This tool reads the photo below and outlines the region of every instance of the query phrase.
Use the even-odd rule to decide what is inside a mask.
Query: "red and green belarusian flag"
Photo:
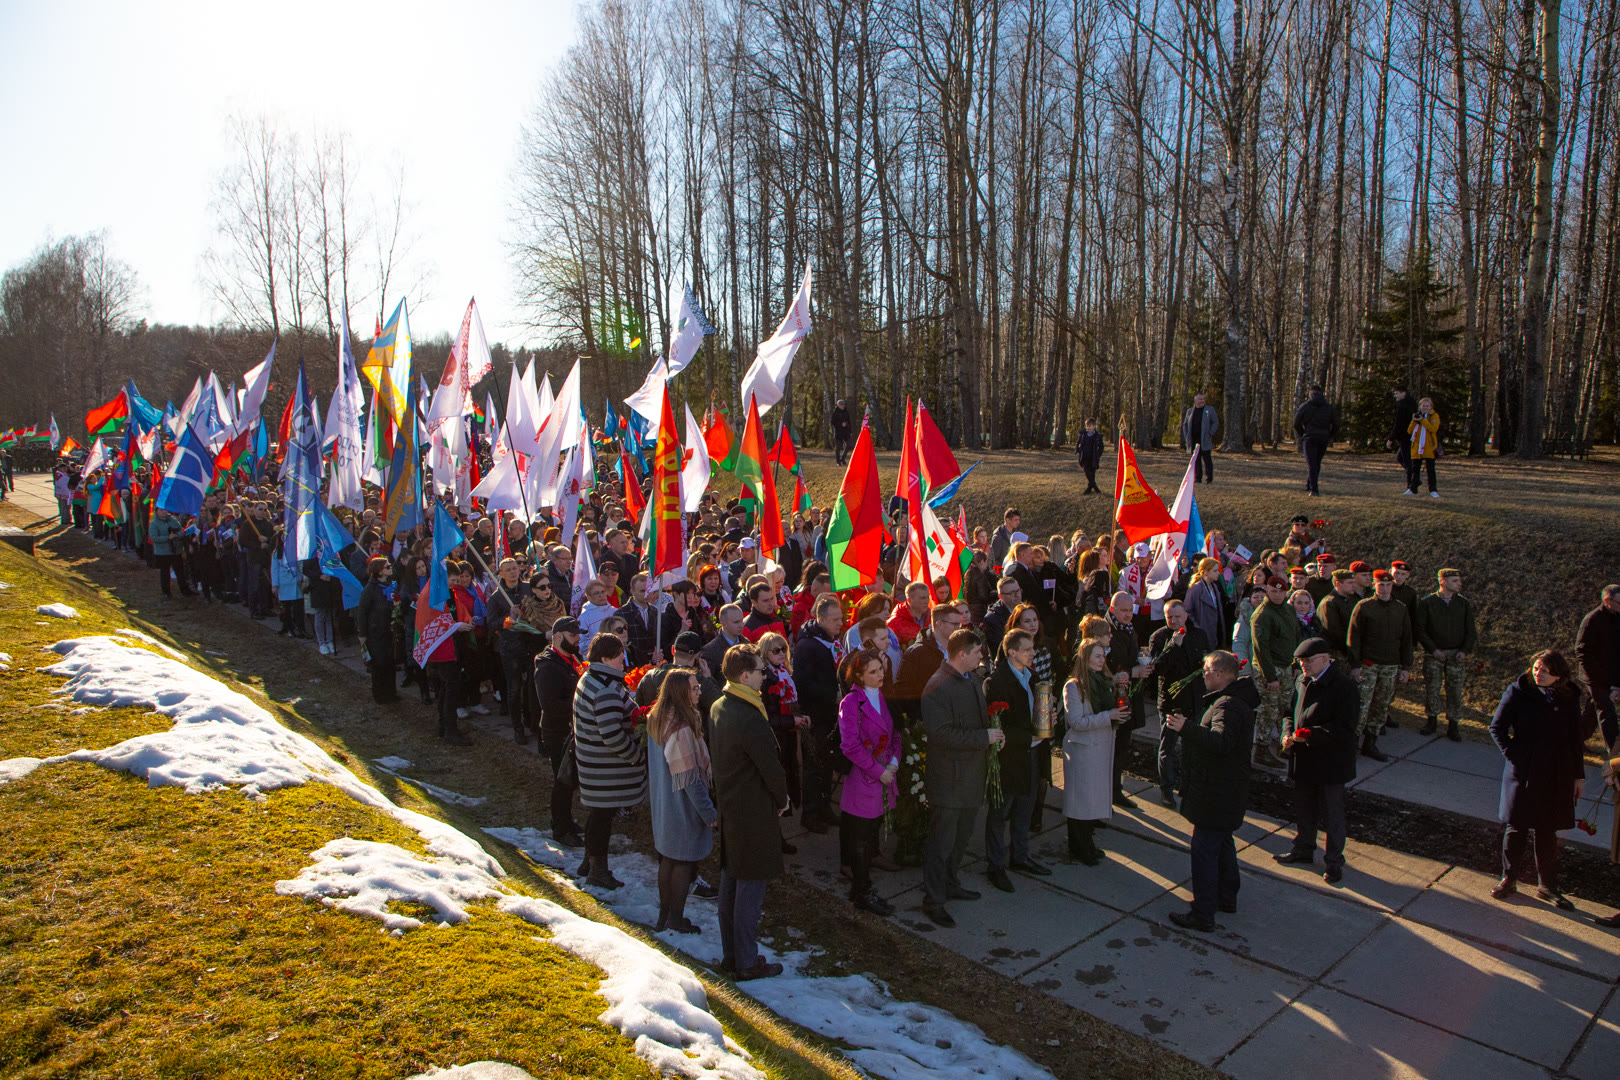
[[[769,554],[786,544],[769,456],[759,416],[757,400],[751,396],[748,403],[748,413],[743,435],[737,450],[733,473],[746,490],[750,489],[758,508],[757,520],[760,533],[759,547],[762,553]]]
[[[791,435],[784,417],[781,423],[778,440],[770,453],[770,460],[775,464],[788,470],[795,478],[794,511],[800,513],[808,512],[812,505],[808,489],[804,482],[802,470]]]
[[[16,444],[17,440],[16,433],[9,429],[0,433],[0,449],[6,449]]]
[[[100,407],[90,410],[85,417],[86,428],[91,436],[115,432],[128,417],[129,411],[127,395],[125,390],[120,390],[114,399]]]
[[[740,447],[727,418],[727,411],[724,405],[711,404],[705,415],[702,429],[711,464],[728,472],[735,470]]]
[[[827,534],[829,571],[834,591],[872,583],[877,580],[883,539],[882,508],[883,499],[867,416],[852,451],[838,498],[834,505]]]
[[[632,520],[640,520],[648,504],[641,491],[631,458],[627,451],[620,449],[620,467],[623,484],[624,507],[626,515]]]
[[[649,533],[647,546],[650,576],[656,585],[681,576],[685,563],[682,524],[680,481],[683,461],[682,445],[676,429],[667,388],[664,392],[660,423],[654,448],[652,496],[649,506]]]

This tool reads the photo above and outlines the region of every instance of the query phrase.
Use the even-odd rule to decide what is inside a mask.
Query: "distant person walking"
[[[1312,386],[1310,396],[1296,411],[1293,426],[1308,465],[1307,494],[1319,497],[1319,476],[1322,459],[1339,430],[1339,416],[1337,408],[1327,401],[1323,387],[1318,384]]]
[[[851,418],[845,399],[839,399],[831,415],[836,462],[840,465],[845,464],[846,458],[853,444],[851,433]]]
[[[1083,495],[1102,491],[1096,483],[1096,475],[1100,467],[1104,448],[1104,440],[1099,430],[1095,418],[1086,418],[1084,425],[1084,430],[1077,441],[1076,450],[1079,464],[1087,477],[1088,485]]]
[[[1181,421],[1181,439],[1183,448],[1198,455],[1198,465],[1195,471],[1195,482],[1213,483],[1212,455],[1215,436],[1219,429],[1219,417],[1217,411],[1206,403],[1206,394],[1197,392],[1194,396],[1192,406],[1185,411]]]
[[[1411,472],[1410,425],[1418,410],[1417,404],[1404,386],[1393,389],[1395,410],[1391,428],[1386,438],[1386,446],[1396,452],[1396,460],[1408,477],[1408,493],[1412,493]]]
[[[1409,459],[1407,465],[1407,489],[1405,494],[1416,495],[1421,471],[1426,467],[1428,491],[1430,498],[1439,498],[1436,480],[1436,460],[1439,449],[1440,416],[1434,411],[1432,399],[1425,397],[1418,404],[1416,413],[1409,423]]]

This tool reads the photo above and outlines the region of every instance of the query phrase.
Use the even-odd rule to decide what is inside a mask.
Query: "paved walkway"
[[[896,905],[898,922],[915,934],[1243,1080],[1295,1080],[1309,1071],[1351,1077],[1610,1080],[1620,1056],[1620,934],[1593,926],[1589,918],[1612,910],[1583,902],[1581,913],[1564,913],[1523,894],[1504,904],[1489,899],[1493,879],[1469,870],[1350,841],[1342,885],[1327,886],[1316,869],[1277,866],[1270,856],[1289,847],[1294,834],[1289,824],[1252,813],[1238,836],[1242,886],[1237,914],[1219,916],[1212,935],[1186,935],[1167,922],[1190,898],[1186,821],[1147,796],[1098,835],[1108,860],[1095,868],[1065,861],[1059,790],[1052,791],[1046,829],[1032,840],[1032,849],[1056,871],[1044,880],[1014,874],[1017,892],[1002,894],[983,881],[982,829],[971,846],[963,880],[984,892],[982,900],[951,904],[959,926],[944,931],[922,917],[919,869],[877,875],[878,890]],[[1358,787],[1494,821],[1501,760],[1489,746],[1420,738],[1408,728],[1381,741],[1397,758],[1382,767],[1362,758]],[[836,833],[808,835],[792,823],[788,834],[800,851],[788,859],[790,871],[840,897],[848,887],[838,876]],[[470,719],[486,735],[510,738],[510,721],[495,715]],[[358,674],[364,667],[351,646],[336,659]],[[22,477],[16,494],[26,507],[32,479]],[[56,510],[47,493],[41,516]]]

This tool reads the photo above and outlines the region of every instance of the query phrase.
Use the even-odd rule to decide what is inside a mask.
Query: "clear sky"
[[[410,297],[412,333],[420,338],[457,330],[467,299],[476,294],[490,341],[528,341],[513,300],[514,279],[502,241],[509,233],[511,175],[520,131],[544,76],[573,40],[574,4],[560,0],[465,0],[455,3],[283,0],[274,4],[161,0],[142,3],[81,0],[0,0],[0,144],[6,151],[0,187],[0,268],[19,263],[48,238],[106,228],[112,251],[134,267],[146,289],[143,315],[153,322],[208,323],[218,318],[201,281],[200,257],[213,238],[209,204],[217,177],[230,159],[225,126],[232,113],[268,114],[289,131],[343,130],[357,154],[362,185],[382,200],[398,167],[403,169],[416,260],[431,274],[431,297],[419,307]],[[351,313],[357,334],[370,335],[375,311],[369,306]]]

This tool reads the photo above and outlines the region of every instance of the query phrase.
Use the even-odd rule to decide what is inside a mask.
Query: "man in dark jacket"
[[[1315,574],[1307,580],[1304,587],[1318,606],[1334,592],[1333,575],[1337,568],[1336,557],[1330,553],[1322,553],[1317,557]]]
[[[1617,708],[1620,704],[1620,585],[1610,584],[1603,587],[1599,606],[1585,616],[1580,625],[1576,641],[1576,653],[1578,664],[1594,698],[1605,743],[1613,753],[1620,738],[1620,725],[1617,721]]]
[[[366,565],[367,583],[361,594],[357,611],[356,625],[360,643],[369,658],[374,702],[385,704],[399,700],[393,682],[395,668],[393,654],[393,603],[384,592],[392,575],[392,567],[387,559],[381,556],[370,559]]]
[[[998,753],[1001,799],[987,803],[985,825],[985,850],[990,883],[1004,892],[1015,891],[1007,872],[1009,867],[1039,876],[1049,876],[1052,870],[1031,858],[1028,847],[1029,824],[1034,806],[1034,775],[1036,766],[1031,753],[1034,730],[1033,664],[1035,656],[1035,641],[1028,631],[1014,628],[1003,640],[1005,662],[998,665],[984,686],[989,708],[1000,707],[993,719],[1006,737]]]
[[[1250,615],[1253,666],[1257,670],[1262,698],[1256,720],[1254,752],[1256,765],[1279,774],[1285,770],[1287,764],[1280,756],[1280,725],[1292,687],[1292,657],[1301,635],[1301,624],[1287,601],[1287,586],[1280,578],[1272,577],[1266,580],[1266,600]]]
[[[655,649],[655,628],[659,613],[647,600],[648,574],[639,572],[629,579],[629,599],[613,613],[626,621],[628,667],[635,668],[660,660],[668,651],[668,641],[664,642],[662,648]]]
[[[1397,461],[1403,472],[1403,477],[1410,476],[1410,424],[1418,411],[1417,403],[1404,386],[1393,389],[1395,405],[1392,426],[1386,438],[1386,448],[1395,450]],[[1411,494],[1411,486],[1409,482],[1402,490]]]
[[[842,467],[853,444],[851,417],[845,399],[839,399],[830,417],[833,434],[836,463]]]
[[[843,651],[839,639],[843,624],[842,607],[837,597],[830,592],[821,594],[812,608],[813,620],[803,626],[793,650],[793,674],[802,712],[810,720],[810,729],[805,733],[802,772],[803,784],[801,821],[813,832],[821,832],[838,824],[838,818],[829,803],[833,777],[826,754],[827,741],[838,724],[839,694],[838,665]]]
[[[1096,483],[1096,475],[1100,467],[1104,449],[1104,439],[1098,428],[1096,418],[1087,418],[1083,432],[1079,437],[1076,447],[1076,451],[1080,466],[1086,474],[1088,485],[1083,494],[1100,493],[1101,490]]]
[[[1192,405],[1184,412],[1180,427],[1182,448],[1189,452],[1197,452],[1198,462],[1195,471],[1195,482],[1213,482],[1212,453],[1216,434],[1219,429],[1219,415],[1216,409],[1206,403],[1206,396],[1202,392],[1195,394]]]
[[[1294,711],[1284,724],[1284,752],[1289,756],[1297,831],[1290,851],[1273,856],[1277,863],[1312,865],[1319,826],[1326,829],[1325,880],[1332,885],[1342,878],[1346,824],[1344,785],[1355,778],[1360,697],[1355,682],[1342,672],[1322,638],[1304,641],[1295,652],[1304,671]]]
[[[946,661],[949,640],[962,625],[961,612],[952,605],[938,604],[931,609],[929,631],[919,635],[903,654],[890,699],[891,708],[896,711],[896,721],[912,722],[920,716],[920,701],[928,682]]]
[[[1152,673],[1152,665],[1140,665],[1138,641],[1133,626],[1134,595],[1124,590],[1114,593],[1106,616],[1111,634],[1106,663],[1111,674],[1127,672],[1133,682],[1145,679]],[[1130,734],[1144,725],[1146,700],[1141,692],[1130,695],[1130,719],[1116,730],[1113,763],[1113,805],[1126,809],[1134,809],[1137,804],[1123,791],[1122,772],[1130,750]]]
[[[582,847],[584,842],[581,826],[573,819],[572,806],[577,783],[565,783],[559,772],[564,754],[572,739],[574,694],[584,666],[578,651],[580,628],[574,617],[563,617],[553,622],[549,646],[539,653],[534,663],[534,680],[541,713],[541,741],[553,771],[551,814],[553,836],[557,843],[567,847]]]
[[[1156,704],[1161,717],[1174,712],[1190,715],[1197,707],[1203,692],[1199,680],[1190,677],[1201,671],[1203,657],[1212,650],[1204,631],[1190,624],[1183,601],[1172,600],[1165,603],[1166,625],[1155,631],[1148,645],[1153,667],[1149,688],[1155,691]],[[1175,790],[1179,785],[1175,759],[1180,736],[1178,732],[1162,724],[1157,756],[1161,796],[1165,806],[1175,807]]]
[[[696,634],[689,631],[674,636],[670,645],[671,659],[655,666],[644,675],[638,684],[635,694],[637,705],[650,709],[656,702],[664,680],[675,667],[689,668],[697,673],[700,690],[698,707],[706,736],[709,710],[721,693],[720,684],[710,674],[706,663],[702,663],[699,655],[703,640]]]
[[[1466,675],[1466,661],[1477,645],[1477,631],[1473,606],[1467,598],[1460,595],[1461,581],[1460,570],[1445,567],[1438,572],[1439,589],[1417,601],[1415,613],[1415,639],[1425,652],[1424,663],[1426,722],[1419,734],[1432,735],[1437,731],[1443,685],[1448,726],[1447,738],[1460,743],[1459,721],[1463,708],[1462,692]]]
[[[778,813],[789,804],[787,780],[760,693],[765,676],[764,663],[755,645],[745,644],[729,648],[723,661],[724,691],[711,710],[711,757],[719,830],[722,871],[719,906],[723,956],[720,970],[740,981],[779,975],[783,965],[764,961],[757,953],[757,933],[768,881],[783,873],[782,842]]]
[[[712,674],[718,677],[723,667],[724,656],[730,647],[744,642],[743,630],[746,614],[742,606],[735,604],[723,604],[717,613],[719,629],[712,639],[707,642],[698,655],[707,663]]]
[[[1412,632],[1405,608],[1392,597],[1393,577],[1387,570],[1374,571],[1374,594],[1358,603],[1351,616],[1347,641],[1350,667],[1360,685],[1362,753],[1376,761],[1388,760],[1376,745],[1376,738],[1387,726],[1394,726],[1388,711],[1398,685],[1409,681],[1412,656]]]
[[[962,886],[957,873],[985,794],[989,752],[1005,742],[1004,732],[990,727],[985,691],[975,672],[983,657],[983,647],[976,632],[958,629],[947,641],[947,659],[929,681],[920,701],[928,743],[924,782],[930,822],[924,865],[924,913],[935,923],[948,929],[956,924],[944,905],[948,899],[975,900],[981,894]]]
[[[1251,679],[1238,679],[1240,666],[1236,656],[1223,650],[1209,653],[1203,660],[1202,678],[1206,689],[1200,722],[1191,725],[1185,715],[1176,712],[1165,717],[1165,724],[1181,734],[1184,758],[1182,811],[1193,826],[1190,844],[1193,900],[1189,912],[1171,912],[1170,920],[1186,930],[1213,931],[1215,912],[1235,913],[1241,883],[1233,834],[1243,823],[1248,804],[1249,760],[1255,712],[1260,699]]]
[[[993,655],[999,650],[1012,610],[1024,602],[1023,587],[1019,580],[1010,575],[1003,575],[997,583],[998,600],[986,609],[981,626],[987,651]]]
[[[1354,574],[1347,569],[1332,571],[1333,592],[1318,604],[1316,618],[1324,638],[1328,642],[1335,660],[1346,661],[1349,655],[1348,636],[1350,619],[1360,599],[1356,592]]]
[[[1321,463],[1329,446],[1336,436],[1339,426],[1338,410],[1326,400],[1324,388],[1320,385],[1312,385],[1310,397],[1296,411],[1293,426],[1307,460],[1308,468],[1307,492],[1313,496],[1319,496],[1318,482]]]

